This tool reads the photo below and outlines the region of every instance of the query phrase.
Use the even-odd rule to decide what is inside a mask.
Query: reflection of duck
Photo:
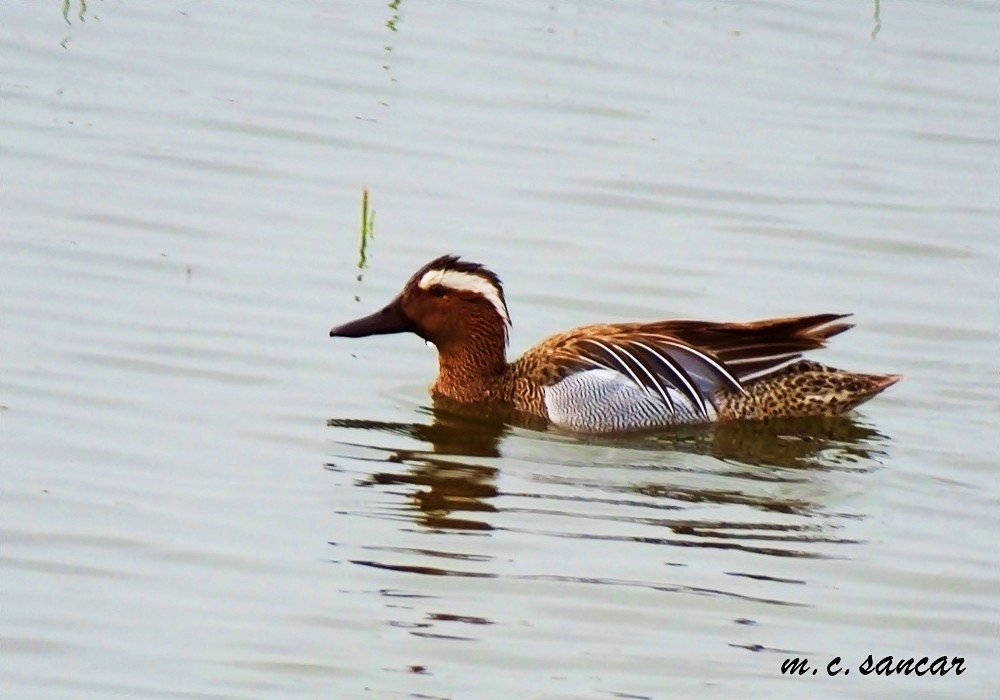
[[[733,422],[714,426],[711,432],[711,454],[719,458],[753,465],[785,467],[809,467],[829,469],[841,468],[884,456],[885,452],[881,447],[888,438],[873,428],[844,416],[819,416],[804,418],[781,418],[755,423]]]
[[[428,411],[432,416],[432,423],[406,423],[375,421],[359,419],[328,419],[328,426],[397,434],[430,444],[434,454],[476,457],[500,457],[500,441],[509,431],[509,426],[500,415],[456,411],[452,406],[441,406],[436,401],[434,407]]]
[[[425,487],[408,494],[416,509],[420,512],[422,525],[435,529],[474,530],[491,530],[491,526],[482,520],[455,517],[453,513],[497,512],[495,508],[489,501],[499,495],[496,483],[497,469],[486,466],[429,458],[416,452],[408,454],[403,450],[397,456],[398,460],[409,467],[403,472],[378,471],[371,475],[369,484],[409,484]]]
[[[842,468],[846,465],[880,457],[885,454],[880,446],[888,439],[876,430],[847,416],[819,416],[798,418],[781,418],[749,422],[732,421],[705,426],[676,426],[668,431],[661,430],[654,434],[609,437],[596,436],[585,439],[591,442],[659,449],[710,456],[729,462],[752,466],[830,469]]]
[[[408,494],[416,509],[420,511],[422,523],[427,527],[463,530],[490,530],[490,526],[484,521],[453,517],[452,512],[496,512],[489,500],[497,496],[496,477],[497,469],[493,467],[437,458],[422,450],[396,449],[385,459],[387,463],[407,465],[405,471],[381,471],[373,473],[362,483],[366,485],[385,484],[409,484],[424,487]],[[503,421],[492,417],[465,415],[436,407],[433,411],[434,421],[430,424],[410,424],[349,419],[330,419],[328,426],[379,431],[402,435],[430,444],[434,455],[478,457],[500,457],[499,441],[509,428]]]
[[[897,382],[900,376],[851,373],[801,359],[802,352],[823,347],[827,339],[850,328],[841,315],[829,314],[761,320],[753,323],[718,323],[688,320],[594,325],[574,329],[547,339],[510,364],[505,357],[510,320],[501,283],[496,274],[481,265],[444,255],[418,270],[391,303],[375,314],[332,328],[330,336],[355,337],[411,331],[437,346],[440,372],[431,391],[458,403],[508,407],[576,432],[615,432],[672,425],[785,416],[827,416],[847,412]]]
[[[649,435],[575,437],[560,435],[551,452],[559,453],[567,445],[585,450],[590,446],[619,447],[629,456],[628,484],[615,489],[683,503],[739,504],[767,512],[809,514],[818,506],[786,493],[777,496],[770,487],[749,487],[751,483],[798,482],[802,478],[791,474],[755,473],[753,467],[816,469],[866,468],[865,461],[881,457],[886,437],[871,428],[846,417],[818,417],[745,423],[735,422],[704,426],[678,426],[670,431]],[[499,495],[496,467],[457,460],[453,457],[502,457],[500,441],[510,432],[510,424],[494,416],[469,411],[457,412],[453,404],[434,403],[432,424],[381,422],[352,419],[332,419],[327,423],[333,427],[392,433],[428,443],[430,450],[393,448],[383,460],[387,465],[400,465],[371,473],[361,485],[407,484],[420,487],[407,494],[423,525],[433,529],[489,530],[493,527],[482,519],[456,517],[456,513],[490,513],[498,510],[491,501]],[[740,489],[707,487],[702,479],[696,486],[679,473],[663,481],[676,463],[677,453],[715,457],[734,467],[722,475],[708,468],[706,475],[738,477],[741,481]],[[716,536],[721,523],[691,529],[684,520],[676,534]]]

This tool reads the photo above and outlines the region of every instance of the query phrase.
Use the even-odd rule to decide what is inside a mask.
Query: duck
[[[377,312],[331,328],[330,337],[353,338],[412,332],[437,349],[439,370],[430,394],[454,404],[500,408],[567,431],[583,433],[609,433],[657,429],[675,425],[778,418],[842,415],[901,380],[898,374],[866,374],[833,368],[802,357],[803,353],[824,347],[828,339],[854,327],[844,320],[851,314],[826,313],[775,318],[742,323],[682,319],[585,325],[550,336],[513,361],[506,359],[511,322],[501,278],[486,266],[446,254],[427,263],[412,275],[397,296]]]

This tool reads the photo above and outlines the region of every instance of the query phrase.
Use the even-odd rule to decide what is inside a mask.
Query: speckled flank
[[[873,397],[899,380],[900,375],[878,375],[854,373],[829,367],[812,361],[802,360],[778,372],[748,383],[745,387],[747,394],[741,394],[725,389],[718,393],[719,420],[742,419],[746,420],[796,416],[800,417],[838,415],[854,408]]]

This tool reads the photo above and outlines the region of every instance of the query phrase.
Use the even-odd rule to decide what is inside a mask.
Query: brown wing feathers
[[[824,347],[826,339],[852,328],[853,324],[842,322],[848,315],[838,314],[819,314],[810,316],[770,319],[749,323],[710,323],[694,321],[672,321],[650,324],[652,330],[670,335],[680,341],[712,354],[743,382],[797,360],[803,352]]]
[[[705,410],[706,399],[712,401],[712,392],[706,392],[705,376],[742,393],[742,383],[777,370],[799,359],[803,352],[823,347],[827,339],[851,328],[852,324],[841,321],[848,315],[836,314],[819,314],[810,316],[769,319],[748,323],[719,323],[685,320],[664,321],[645,324],[612,324],[579,328],[553,339],[556,353],[572,365],[581,360],[585,365],[606,367],[623,372],[649,393],[659,395],[669,406],[673,404],[663,384],[678,390],[695,405]]]

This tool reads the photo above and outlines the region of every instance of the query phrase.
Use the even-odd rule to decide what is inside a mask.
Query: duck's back
[[[520,410],[542,415],[558,426],[575,431],[598,432],[636,430],[676,424],[793,416],[835,415],[851,409],[898,381],[898,376],[851,373],[801,359],[802,352],[824,346],[826,339],[850,328],[841,315],[824,315],[771,319],[745,324],[715,323],[689,320],[584,326],[552,336],[531,349],[510,366],[507,384],[521,388],[506,391]]]

